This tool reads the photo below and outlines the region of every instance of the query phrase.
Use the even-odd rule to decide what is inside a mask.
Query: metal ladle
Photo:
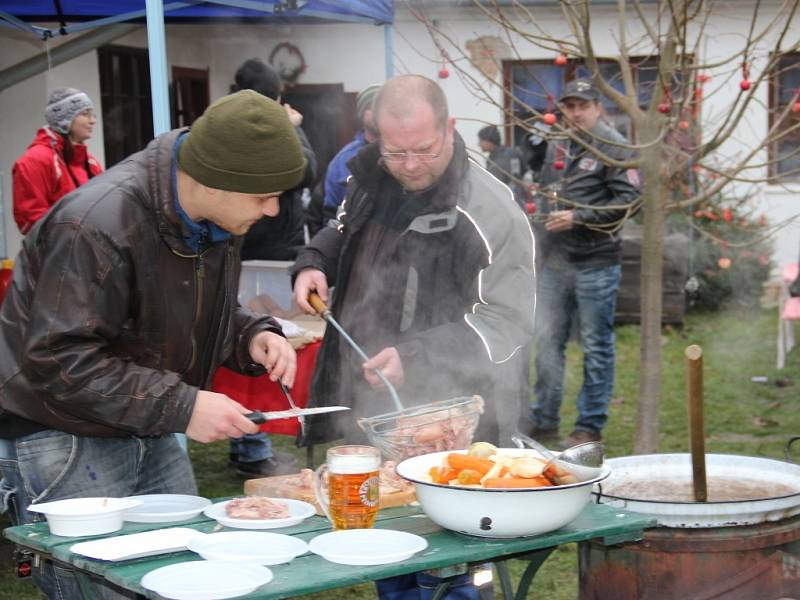
[[[308,301],[322,318],[336,329],[345,341],[349,344],[362,360],[366,362],[369,358],[362,348],[354,341],[333,316],[330,309],[316,292],[311,292],[308,296]],[[372,369],[376,376],[380,379],[387,389],[395,406],[397,411],[402,411],[404,408],[400,400],[395,387],[385,376],[380,369]]]
[[[593,441],[573,446],[556,455],[544,446],[532,438],[524,434],[517,432],[511,436],[512,441],[519,449],[532,448],[541,454],[546,461],[543,471],[554,464],[567,473],[569,477],[559,477],[557,483],[562,484],[581,482],[598,477],[601,471],[603,462],[603,446],[601,442]]]

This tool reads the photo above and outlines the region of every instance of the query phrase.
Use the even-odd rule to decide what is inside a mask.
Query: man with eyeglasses
[[[456,131],[442,90],[433,81],[414,74],[390,79],[379,92],[374,108],[379,140],[363,148],[349,164],[353,176],[335,222],[323,229],[299,255],[293,270],[296,300],[307,312],[314,312],[306,299],[312,290],[331,302],[334,316],[365,349],[371,360],[363,363],[334,330],[327,330],[312,384],[312,402],[317,405],[349,403],[357,416],[371,416],[393,410],[393,405],[374,372],[377,368],[398,387],[403,401],[408,406],[465,395],[482,394],[490,406],[475,439],[498,440],[497,414],[516,425],[517,407],[494,411],[490,408],[509,386],[507,373],[532,335],[534,299],[532,234],[510,191],[467,156],[465,144]],[[306,445],[345,437],[352,442],[365,439],[349,414],[310,423]]]
[[[354,419],[391,412],[395,407],[374,371],[379,369],[397,388],[405,407],[474,394],[481,394],[488,404],[474,439],[506,444],[521,415],[515,393],[521,350],[532,339],[534,304],[534,240],[524,214],[520,211],[510,190],[467,156],[464,142],[456,130],[443,91],[435,82],[414,74],[390,79],[380,90],[373,108],[379,139],[365,147],[348,164],[353,176],[335,221],[321,230],[299,254],[293,270],[295,299],[300,307],[313,314],[307,295],[313,290],[330,303],[333,314],[371,358],[364,363],[332,327],[327,330],[317,360],[310,401],[314,405],[347,404],[353,413],[310,421],[302,445],[326,442],[343,437],[350,443],[366,442]]]

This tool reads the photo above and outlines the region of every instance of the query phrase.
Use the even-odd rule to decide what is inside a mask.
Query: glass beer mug
[[[315,493],[318,501],[335,530],[365,528],[373,527],[379,508],[379,471],[381,460],[379,449],[370,446],[346,445],[327,449],[326,463],[319,467],[314,476]]]

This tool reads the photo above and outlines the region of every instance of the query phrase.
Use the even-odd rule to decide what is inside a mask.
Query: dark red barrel
[[[690,529],[662,527],[645,531],[644,538],[637,542],[606,546],[598,542],[584,542],[579,545],[580,600],[765,600],[800,597],[800,516],[773,522],[744,526]]]

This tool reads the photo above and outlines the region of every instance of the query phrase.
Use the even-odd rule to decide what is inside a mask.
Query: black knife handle
[[[255,424],[261,424],[266,423],[267,420],[263,412],[257,411],[249,413],[243,415],[248,419]]]

